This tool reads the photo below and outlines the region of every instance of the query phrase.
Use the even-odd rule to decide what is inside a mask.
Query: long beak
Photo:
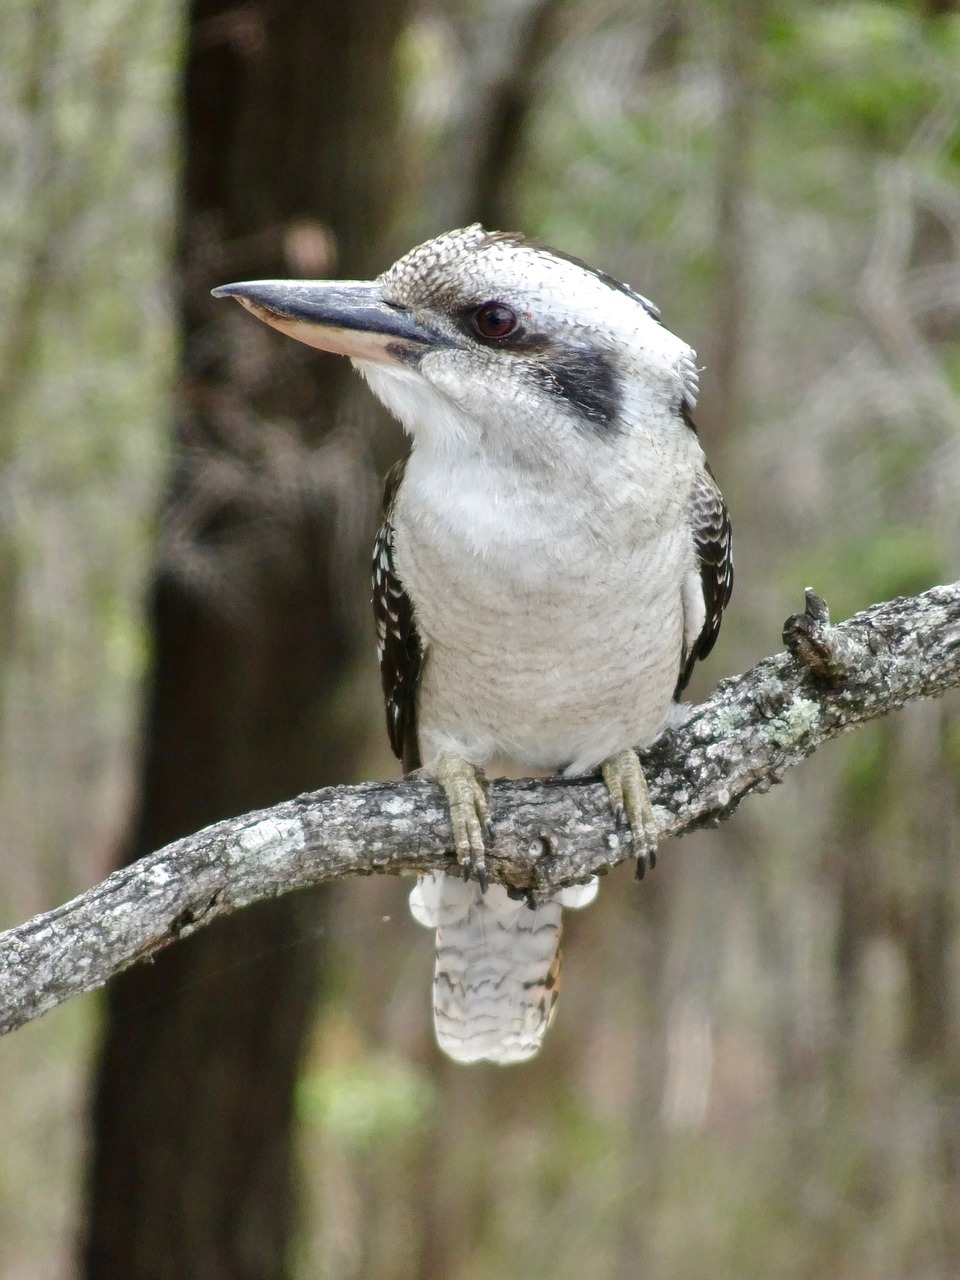
[[[282,332],[312,347],[357,359],[386,361],[414,359],[430,346],[437,344],[439,336],[420,326],[406,309],[385,302],[379,286],[374,282],[330,281],[262,280],[223,285],[212,290],[213,297],[233,297],[259,319]]]

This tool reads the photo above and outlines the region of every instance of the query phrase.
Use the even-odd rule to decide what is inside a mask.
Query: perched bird
[[[222,286],[214,295],[234,297],[262,321],[316,348],[346,355],[413,439],[411,453],[387,478],[383,518],[374,550],[374,605],[390,742],[407,771],[421,767],[437,779],[448,797],[456,853],[466,878],[435,874],[422,877],[410,897],[414,917],[438,932],[433,1012],[439,1045],[457,1061],[519,1062],[538,1052],[558,991],[562,906],[584,905],[596,891],[595,881],[537,901],[485,882],[484,843],[491,833],[482,766],[496,762],[575,775],[601,770],[618,826],[629,822],[641,874],[654,857],[656,828],[637,751],[661,734],[696,662],[712,648],[732,586],[730,525],[725,504],[703,456],[691,415],[698,387],[694,351],[662,325],[656,308],[632,289],[562,253],[474,225],[439,237],[412,250],[373,282],[257,281]]]

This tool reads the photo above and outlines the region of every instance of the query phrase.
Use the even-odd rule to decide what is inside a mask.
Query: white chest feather
[[[548,492],[514,471],[475,461],[441,469],[420,463],[414,451],[397,504],[394,545],[396,568],[411,599],[426,653],[419,703],[421,750],[427,768],[447,749],[478,763],[502,755],[523,765],[583,772],[617,750],[649,742],[662,729],[680,667],[683,627],[683,587],[695,560],[686,514],[686,468],[674,457],[651,457],[625,477],[622,469],[602,478],[552,477]],[[662,466],[672,467],[681,483],[663,484]]]

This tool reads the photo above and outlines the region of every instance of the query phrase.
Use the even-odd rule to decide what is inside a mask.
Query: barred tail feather
[[[464,1063],[487,1060],[504,1065],[529,1059],[537,1053],[554,1012],[559,989],[563,905],[582,906],[596,894],[595,882],[565,890],[533,907],[523,898],[512,898],[501,885],[491,885],[484,895],[477,884],[438,874],[423,876],[411,895],[411,908],[419,923],[436,928],[436,967],[434,983],[434,1020],[438,1044],[454,1060]]]

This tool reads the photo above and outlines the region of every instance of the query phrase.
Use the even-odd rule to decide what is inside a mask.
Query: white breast
[[[662,729],[679,671],[683,630],[682,586],[695,561],[686,515],[685,459],[649,450],[628,469],[621,464],[604,477],[552,476],[547,490],[528,477],[479,459],[439,468],[413,450],[395,512],[395,563],[411,600],[426,651],[419,710],[421,753],[428,769],[443,750],[454,750],[477,764],[502,755],[522,765],[582,772],[616,751],[650,741]],[[663,467],[680,475],[680,483],[664,484]]]

